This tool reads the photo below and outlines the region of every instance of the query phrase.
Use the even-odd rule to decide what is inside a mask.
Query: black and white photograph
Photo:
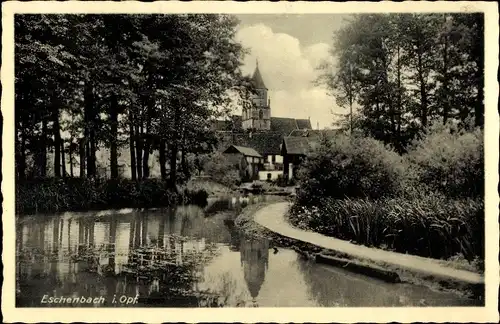
[[[289,322],[297,312],[301,321],[315,322],[315,312],[322,312],[323,320],[336,321],[335,312],[350,309],[352,322],[366,307],[382,316],[411,309],[400,321],[424,319],[427,312],[447,321],[496,321],[499,285],[498,248],[498,83],[498,13],[496,4],[481,3],[439,7],[440,3],[421,3],[421,11],[376,2],[364,9],[354,2],[337,11],[334,3],[323,3],[325,10],[307,11],[305,6],[254,3],[255,13],[247,3],[208,2],[192,3],[135,4],[136,12],[120,2],[101,2],[103,10],[91,2],[81,2],[74,11],[68,4],[56,10],[58,2],[46,1],[29,10],[28,3],[7,6],[9,19],[3,18],[3,42],[12,41],[10,50],[3,47],[2,85],[3,147],[2,182],[4,231],[12,262],[3,290],[9,301],[11,321],[31,313],[31,321],[41,321],[34,312],[52,307],[54,313],[43,315],[55,320],[59,311],[74,321],[90,321],[91,312],[114,315],[93,320],[147,321],[139,314],[162,309],[161,321],[171,321],[170,309],[189,317],[204,309],[223,308],[233,312],[235,321],[257,321],[258,308],[275,309],[274,318]],[[133,308],[149,308],[129,316]],[[306,315],[293,308],[308,308]]]

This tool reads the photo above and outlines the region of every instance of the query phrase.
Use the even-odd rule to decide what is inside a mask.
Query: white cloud
[[[271,102],[272,116],[281,117],[306,118],[310,117],[314,129],[319,121],[319,127],[326,127],[330,126],[334,118],[332,111],[343,113],[343,109],[337,107],[333,98],[329,97],[325,89],[314,85],[314,81],[318,75],[317,66],[325,59],[329,58],[330,45],[323,43],[317,43],[306,47],[302,47],[298,39],[287,34],[281,33],[274,33],[272,29],[263,24],[257,24],[239,29],[236,37],[245,47],[250,49],[251,53],[245,58],[243,72],[247,74],[254,73],[256,59],[258,59],[261,72],[269,91]]]

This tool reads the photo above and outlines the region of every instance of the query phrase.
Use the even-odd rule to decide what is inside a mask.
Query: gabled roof
[[[283,142],[284,146],[283,149],[287,154],[294,155],[306,155],[310,150],[315,148],[320,142],[322,138],[328,138],[332,139],[339,135],[342,130],[331,130],[296,130],[291,133],[289,137],[284,137]]]
[[[263,158],[262,157],[257,151],[256,152],[253,148],[240,146],[232,145],[226,149],[223,153],[234,153],[238,152],[246,156]]]
[[[259,154],[264,155],[279,155],[281,151],[280,150],[280,146],[284,137],[280,133],[272,132],[259,132],[251,134],[251,135],[245,132],[235,133],[225,132],[227,133],[221,133],[223,147],[227,147],[229,145],[234,145],[246,147],[250,147],[256,150]]]
[[[287,136],[294,130],[298,129],[296,120],[293,118],[275,117],[271,117],[271,131],[277,132],[281,134],[283,135],[281,136]]]
[[[259,69],[257,65],[253,75],[252,77],[252,81],[256,89],[267,89],[267,87],[265,85]]]
[[[283,140],[284,148],[283,146],[283,151],[290,155],[306,155],[314,147],[317,142],[318,138],[300,137],[285,137]]]
[[[311,124],[309,119],[296,119],[298,129],[312,129]]]

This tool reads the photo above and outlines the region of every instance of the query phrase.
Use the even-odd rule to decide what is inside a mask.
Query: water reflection
[[[16,230],[16,301],[18,307],[121,307],[125,306],[198,307],[264,307],[357,306],[398,306],[409,305],[422,306],[422,298],[429,305],[471,305],[475,302],[452,295],[433,292],[427,289],[406,285],[392,285],[325,266],[317,265],[301,259],[293,250],[281,249],[275,254],[270,252],[269,240],[241,235],[234,225],[224,225],[224,219],[233,219],[244,204],[255,202],[255,199],[238,199],[221,202],[211,202],[205,209],[195,206],[183,206],[162,210],[92,217],[69,214],[48,217],[24,218],[18,222]],[[80,303],[50,304],[40,302],[46,297],[103,297],[104,303]],[[138,297],[138,304],[113,303],[114,298],[119,296]]]
[[[244,237],[241,241],[241,246],[240,250],[241,258],[241,263],[244,273],[244,277],[251,295],[254,305],[257,306],[257,303],[256,299],[259,294],[262,285],[264,281],[268,266],[269,256],[269,245],[267,240],[248,237]]]

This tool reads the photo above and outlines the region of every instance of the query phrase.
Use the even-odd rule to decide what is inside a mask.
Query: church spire
[[[265,85],[259,69],[258,63],[258,59],[256,59],[256,66],[252,79],[256,88],[261,89],[267,89],[267,87]]]

